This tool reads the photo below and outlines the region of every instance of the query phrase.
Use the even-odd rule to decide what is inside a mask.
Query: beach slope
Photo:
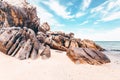
[[[120,75],[119,77],[120,71],[120,61],[119,59],[120,55],[106,54],[111,60],[111,63],[106,64],[98,66],[94,65],[84,64],[75,64],[67,57],[65,52],[58,51],[54,50],[51,50],[51,58],[50,58],[46,60],[41,60],[43,59],[39,58],[35,60],[27,59],[29,60],[19,60],[9,56],[5,55],[1,53],[0,54],[0,80],[120,80]]]

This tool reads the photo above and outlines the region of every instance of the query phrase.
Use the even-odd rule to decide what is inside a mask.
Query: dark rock
[[[90,48],[101,51],[106,50],[104,49],[98,45],[94,42],[90,40],[86,39],[85,39],[81,41],[82,47],[86,48]]]
[[[17,53],[18,54],[20,55],[16,58],[23,60],[24,59],[28,59],[30,54],[31,48],[32,48],[31,41],[29,38],[24,45],[25,46],[20,49],[22,49],[21,52]]]
[[[37,35],[37,39],[38,39],[40,43],[44,43],[47,36],[45,36],[47,35],[42,32],[38,32]]]
[[[42,59],[46,59],[51,57],[50,47],[48,46],[47,45],[40,55]]]
[[[70,48],[69,50],[68,48],[67,55],[74,63],[81,63],[79,64],[84,63],[82,64],[86,63],[94,65],[98,65],[106,63],[109,63],[110,61],[108,57],[101,52],[97,50],[95,50],[88,48]]]
[[[24,5],[26,6],[21,7],[17,6],[17,7],[10,4],[6,2],[2,1],[1,3],[0,1],[0,14],[1,12],[0,19],[0,24],[1,22],[0,27],[8,27],[17,26],[22,27],[26,26],[26,27],[30,28],[35,31],[36,34],[38,31],[38,27],[40,26],[39,22],[39,18],[37,16],[36,8],[28,4]]]
[[[50,30],[50,27],[48,23],[46,22],[42,24],[40,28],[39,26],[39,31],[41,31],[45,33]]]
[[[75,47],[79,47],[77,41],[75,39],[71,39],[69,48]]]
[[[40,47],[41,46],[42,46],[37,38],[35,32],[31,29],[26,28],[28,27],[22,28],[11,27],[9,28],[3,28],[0,30],[1,33],[1,30],[3,31],[0,36],[0,49],[2,52],[8,54],[6,55],[14,56],[19,59],[23,60],[24,59],[29,59],[27,58],[36,59],[39,55],[38,54]]]
[[[33,48],[30,56],[31,59],[36,59],[38,56],[38,54],[36,50],[34,49],[36,48]]]

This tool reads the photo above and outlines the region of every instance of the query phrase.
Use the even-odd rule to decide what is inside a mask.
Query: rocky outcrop
[[[66,50],[73,47],[88,48],[92,48],[92,49],[101,51],[106,50],[104,49],[98,45],[94,42],[90,40],[85,39],[83,40],[75,38],[74,39],[74,34],[72,33],[66,34],[63,32],[58,31],[57,33],[57,31],[55,32],[48,31],[46,34],[47,36],[45,42],[47,44],[51,46],[51,48],[58,49],[59,50],[68,51]]]
[[[86,39],[85,39],[81,41],[82,47],[86,48],[90,48],[101,51],[104,51],[105,49],[96,44],[94,41]]]
[[[0,31],[0,51],[1,51],[6,54],[17,58],[23,60],[23,59],[27,59],[30,58],[35,59],[40,56],[42,56],[40,57],[46,56],[46,58],[49,58],[50,56],[50,50],[49,46],[46,45],[42,46],[44,45],[40,42],[38,40],[34,31],[31,29],[24,27],[25,28],[15,27],[10,27],[8,28],[2,28]]]
[[[36,32],[38,31],[38,27],[40,26],[39,22],[39,18],[37,16],[36,8],[30,5],[31,4],[25,4],[24,2],[24,7],[15,6],[3,1],[0,1],[0,23],[1,23],[0,27],[12,27],[13,26],[20,27],[24,28],[22,27],[26,27],[30,28]]]
[[[110,61],[108,57],[101,52],[100,51],[89,48],[75,48],[77,47],[68,49],[67,54],[67,55],[73,62],[78,64],[82,63],[83,64],[87,63],[93,65],[98,65],[106,63],[109,63]]]
[[[59,50],[66,51],[68,56],[73,62],[78,63],[98,64],[102,64],[110,62],[110,60],[102,53],[100,51],[104,50],[103,48],[93,42],[94,41],[84,39],[84,40],[79,39],[74,37],[74,33],[71,33],[67,34],[63,32],[59,31],[54,31],[56,32],[50,31],[50,25],[46,22],[41,25],[40,24],[40,20],[37,15],[36,8],[30,5],[29,3],[25,2],[21,2],[22,4],[22,6],[16,6],[8,3],[4,1],[0,1],[0,51],[1,51],[7,55],[15,57],[22,60],[25,59],[32,58],[30,59],[35,59],[39,57],[40,57],[43,59],[50,58],[51,56],[51,54],[50,49],[54,49]],[[22,1],[26,1],[24,0],[19,0]]]

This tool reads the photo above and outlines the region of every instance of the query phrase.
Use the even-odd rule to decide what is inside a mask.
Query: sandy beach
[[[120,75],[119,77],[120,71],[120,61],[119,59],[120,55],[114,56],[116,55],[111,54],[107,54],[107,56],[111,59],[111,63],[105,64],[100,66],[85,64],[75,64],[67,57],[65,52],[60,52],[55,50],[51,50],[51,58],[47,59],[48,60],[43,60],[40,58],[39,58],[35,60],[30,60],[32,59],[26,60],[19,60],[9,56],[5,55],[1,53],[0,54],[0,80],[120,80]]]
[[[66,1],[58,0],[27,0],[13,0],[1,0],[0,3],[0,52],[0,67],[0,80],[120,80],[120,42],[120,37],[116,36],[116,35],[120,34],[120,30],[119,26],[120,20],[120,0],[104,0],[100,1],[90,0],[64,0]],[[111,59],[111,63],[100,65],[91,65],[90,66],[90,62],[96,64],[94,63],[100,64],[110,62],[108,58],[107,58],[99,51],[103,51],[105,49],[109,51],[115,51],[112,53],[104,53]],[[76,60],[76,62],[79,60],[88,62],[89,64],[74,64],[68,57],[75,57],[71,60]],[[44,55],[51,58],[48,59],[44,60],[40,57],[34,60],[29,58],[36,58],[37,54],[42,56]],[[94,41],[100,41],[100,46],[96,45]],[[67,51],[71,48],[67,57],[66,52],[61,51]],[[19,60],[13,57],[14,56],[20,59],[28,59],[26,60]],[[75,46],[74,52],[70,52]],[[77,59],[76,55],[80,57],[80,59]],[[105,48],[99,47],[101,46],[105,46]],[[118,52],[118,54],[114,54],[114,52]],[[92,41],[88,39],[94,40]],[[9,55],[5,55],[5,53]],[[51,53],[50,52],[51,49]]]

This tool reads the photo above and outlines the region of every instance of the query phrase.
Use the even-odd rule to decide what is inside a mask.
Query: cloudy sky
[[[75,33],[75,36],[80,38],[85,39],[83,38],[99,41],[103,40],[116,41],[120,41],[120,36],[119,38],[120,32],[120,0],[28,0],[28,2],[37,7],[38,16],[39,16],[41,20],[41,24],[43,22],[47,22],[50,24],[51,28],[51,30],[57,31],[62,30],[60,31],[65,31],[66,33],[73,32]]]

